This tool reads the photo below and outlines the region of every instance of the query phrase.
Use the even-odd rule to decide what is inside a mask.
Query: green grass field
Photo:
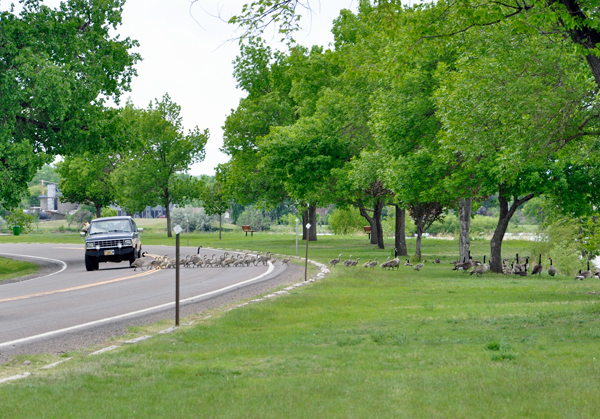
[[[263,418],[439,417],[443,418],[600,417],[600,280],[578,282],[569,277],[526,278],[489,274],[482,278],[451,271],[450,260],[456,259],[457,241],[425,240],[423,249],[426,260],[442,257],[442,265],[428,263],[420,273],[406,267],[393,271],[337,266],[325,280],[292,291],[289,295],[227,311],[227,307],[194,316],[192,326],[99,356],[87,357],[92,348],[67,354],[74,359],[52,370],[38,370],[42,365],[61,359],[54,356],[18,356],[0,368],[0,377],[24,371],[35,371],[32,377],[0,386],[1,417],[93,418],[204,417]],[[214,234],[193,236],[193,245],[295,254],[295,239],[290,235],[260,234],[252,238],[230,233],[221,240]],[[310,243],[309,258],[324,262],[342,253],[346,257],[385,260],[391,250],[376,250],[360,237],[319,236],[317,243]],[[130,335],[106,343],[115,344],[171,325],[165,323],[131,330]],[[504,253],[526,255],[530,242],[510,241],[504,244]],[[472,242],[473,256],[489,254],[489,241]],[[32,360],[32,366],[21,366],[24,360]]]

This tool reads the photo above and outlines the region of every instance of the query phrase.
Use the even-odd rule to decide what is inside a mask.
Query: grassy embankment
[[[83,357],[84,351],[65,355],[76,358],[54,369],[2,387],[2,417],[368,417],[597,417],[600,413],[600,374],[599,280],[576,282],[569,277],[522,278],[491,275],[480,279],[450,270],[448,263],[456,253],[456,242],[424,240],[424,254],[430,260],[441,255],[443,265],[428,264],[420,273],[405,267],[395,272],[338,266],[326,280],[295,290],[290,295],[229,311],[218,310],[193,317],[197,322],[179,331],[93,358]],[[322,262],[342,254],[384,260],[389,251],[375,250],[360,238],[319,237],[319,242],[310,244],[310,256]],[[294,240],[288,236],[261,234],[253,238],[235,235],[219,241],[214,234],[202,237],[205,245],[294,253]],[[32,360],[35,368],[59,358],[20,356],[0,369],[1,375],[18,370],[25,359]],[[526,254],[529,243],[513,241],[505,244],[505,253]],[[473,242],[473,255],[489,252],[489,242]],[[135,328],[130,335],[144,335],[148,330]],[[169,326],[165,324],[150,326],[155,330]]]
[[[15,260],[6,258],[0,257],[0,282],[6,280],[12,279],[17,277],[26,276],[37,272],[39,268],[36,264],[28,262]]]
[[[194,316],[195,323],[175,332],[95,357],[84,357],[85,350],[67,355],[75,358],[51,371],[35,369],[60,358],[47,356],[19,356],[0,369],[0,377],[25,368],[39,372],[34,376],[0,387],[3,417],[195,417],[412,417],[598,417],[600,413],[600,325],[600,280],[574,281],[569,277],[522,278],[488,274],[483,279],[451,271],[449,262],[456,255],[456,242],[424,240],[425,258],[443,257],[441,266],[428,263],[420,273],[406,267],[394,272],[373,269],[336,267],[326,280],[292,291],[290,295],[228,311],[222,309]],[[361,238],[319,237],[319,242],[310,244],[310,258],[325,262],[340,253],[365,260],[376,257],[384,261],[390,250],[375,250]],[[201,237],[205,246],[244,248],[294,254],[294,240],[289,236],[260,234],[253,238],[230,234],[221,241],[213,234]],[[505,254],[526,254],[530,243],[514,241],[505,243]],[[131,336],[109,342],[117,344],[128,338],[170,326],[166,323],[131,330]],[[489,252],[489,242],[477,241],[472,245],[474,256]],[[25,359],[34,361],[30,367],[20,366]]]

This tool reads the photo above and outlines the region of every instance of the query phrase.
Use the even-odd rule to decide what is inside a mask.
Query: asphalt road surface
[[[126,333],[128,327],[174,317],[175,283],[175,269],[135,271],[127,263],[100,263],[100,270],[89,272],[85,270],[83,245],[37,244],[0,244],[0,256],[31,261],[42,265],[38,275],[0,283],[0,363],[6,361],[11,354],[26,353],[60,353],[82,346],[101,342],[109,337]],[[180,268],[180,285],[181,317],[242,298],[247,298],[266,291],[276,286],[296,282],[302,277],[302,269],[296,265],[259,266],[218,268]],[[144,252],[175,257],[175,248],[164,246],[143,246]],[[196,248],[181,247],[181,258],[190,253],[196,254]],[[199,254],[218,255],[223,251],[202,248]]]

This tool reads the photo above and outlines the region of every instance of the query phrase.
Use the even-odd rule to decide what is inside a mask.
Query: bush
[[[94,217],[94,213],[93,213],[87,209],[81,208],[75,214],[73,220],[78,223],[82,224],[86,222],[90,222]]]
[[[114,217],[118,215],[118,214],[117,210],[109,207],[106,207],[101,210],[101,217]]]
[[[343,209],[337,208],[333,210],[329,218],[330,228],[333,234],[339,235],[354,234],[366,224],[366,220],[360,214],[359,210],[353,207],[351,208]]]
[[[206,214],[203,208],[197,210],[188,205],[183,208],[176,208],[171,211],[171,226],[180,225],[185,231],[186,227],[186,216],[189,223],[189,232],[198,231],[211,231],[211,217]]]
[[[15,210],[11,215],[6,217],[6,221],[8,225],[9,231],[15,226],[21,226],[21,233],[27,233],[31,231],[31,227],[34,221],[34,217],[31,215],[23,213],[21,210]]]
[[[6,221],[1,217],[0,218],[0,231],[5,232],[8,230],[8,225]]]
[[[258,230],[265,230],[269,228],[272,221],[271,219],[263,210],[252,207],[247,207],[240,215],[237,220],[237,225],[250,225],[253,229]]]

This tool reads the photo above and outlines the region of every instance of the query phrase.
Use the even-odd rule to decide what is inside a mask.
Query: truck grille
[[[123,241],[122,239],[120,240],[110,240],[96,241],[94,245],[95,246],[100,245],[100,248],[112,248],[117,247],[119,243],[123,246]]]

